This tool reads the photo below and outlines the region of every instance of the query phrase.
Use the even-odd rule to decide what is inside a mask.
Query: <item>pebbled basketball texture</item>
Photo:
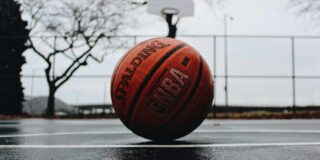
[[[211,73],[206,62],[194,48],[183,42],[175,39],[167,38],[155,38],[143,42],[137,45],[124,55],[118,63],[113,73],[111,84],[111,90],[112,102],[116,113],[120,118],[124,125],[136,134],[148,139],[160,141],[177,139],[186,135],[198,127],[204,120],[211,108],[214,95],[213,90],[214,85]]]

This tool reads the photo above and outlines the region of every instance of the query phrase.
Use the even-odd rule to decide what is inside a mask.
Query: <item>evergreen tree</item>
[[[20,80],[21,76],[20,74],[22,65],[25,63],[25,59],[22,54],[26,48],[25,43],[27,39],[28,33],[26,26],[28,24],[21,19],[20,5],[16,1],[12,0],[0,0],[0,114],[5,114],[9,115],[20,114],[22,113],[23,91],[22,84]]]

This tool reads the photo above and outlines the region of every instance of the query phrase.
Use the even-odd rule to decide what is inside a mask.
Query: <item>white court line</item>
[[[119,131],[115,132],[65,132],[49,133],[45,133],[29,134],[1,135],[0,134],[0,138],[20,137],[26,137],[45,136],[51,136],[70,135],[99,135],[118,134],[132,134],[132,132],[128,131]],[[320,131],[318,130],[195,130],[194,133],[320,133]]]
[[[157,145],[153,144],[147,145],[99,145],[0,145],[0,148],[25,148],[54,149],[78,148],[82,149],[95,148],[195,148],[224,147],[256,147],[267,146],[265,147],[272,146],[316,146],[320,145],[320,142],[292,142],[290,143],[240,143],[220,144],[195,144],[167,145]]]
[[[210,132],[215,132],[219,133],[222,132],[226,132],[226,133],[230,132],[234,133],[232,132],[247,133],[320,133],[320,130],[246,130],[242,129],[238,130],[234,130],[230,129],[231,130],[197,130],[193,132],[197,132],[201,133]]]
[[[43,136],[51,136],[68,135],[90,135],[107,134],[129,134],[133,132],[125,131],[118,131],[116,132],[65,132],[49,133],[45,133],[29,134],[24,134],[8,135],[0,135],[0,138],[19,137],[26,137]]]

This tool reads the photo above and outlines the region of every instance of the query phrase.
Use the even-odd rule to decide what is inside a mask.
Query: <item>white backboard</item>
[[[193,16],[194,14],[194,4],[193,0],[148,0],[147,8],[147,12],[151,14],[160,15],[158,16],[163,16],[163,9],[168,9],[166,8],[172,9],[176,9],[179,11],[177,15],[177,16],[182,17]]]

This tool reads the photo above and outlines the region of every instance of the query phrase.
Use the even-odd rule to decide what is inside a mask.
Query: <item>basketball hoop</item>
[[[179,14],[179,10],[175,8],[171,8],[168,7],[164,8],[161,10],[161,12],[164,16],[165,15],[178,15]]]
[[[175,16],[183,18],[184,17],[193,16],[194,14],[194,5],[193,0],[148,0],[147,7],[147,12],[151,14],[157,15],[162,17],[165,15],[175,15]]]
[[[148,0],[147,7],[147,12],[155,15],[160,16],[165,19],[168,25],[169,30],[168,31],[168,37],[175,38],[177,29],[177,25],[180,19],[181,18],[191,16],[195,15],[194,14],[194,5],[193,0]]]

